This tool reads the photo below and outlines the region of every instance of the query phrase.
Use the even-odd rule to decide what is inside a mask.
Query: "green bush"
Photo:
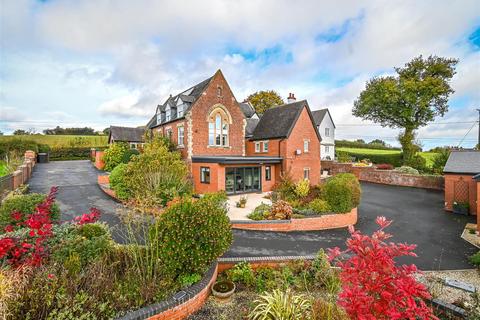
[[[282,174],[280,178],[280,182],[279,183],[275,185],[274,189],[275,195],[276,193],[279,197],[279,198],[287,201],[289,200],[293,200],[297,198],[295,191],[295,184],[293,180],[289,174]]]
[[[181,274],[203,273],[210,264],[227,250],[232,242],[232,235],[230,223],[227,213],[225,192],[224,193],[208,194],[195,201],[191,199],[183,199],[165,210],[150,233],[151,242],[155,244],[166,275],[174,277]]]
[[[138,153],[138,151],[130,148],[129,144],[122,142],[117,142],[110,145],[108,149],[106,149],[103,156],[103,160],[105,164],[104,170],[108,171],[112,171],[116,166],[122,163],[128,163],[133,155]]]
[[[319,198],[315,199],[308,204],[309,209],[310,209],[316,212],[317,213],[323,213],[330,212],[330,207],[327,201]]]
[[[269,214],[271,210],[271,206],[267,204],[262,203],[254,209],[247,217],[252,220],[264,220]]]
[[[427,168],[426,161],[426,159],[419,154],[415,154],[410,160],[404,162],[403,165],[404,166],[408,166],[418,170],[418,171],[427,172],[429,171],[429,168]]]
[[[420,174],[418,170],[409,166],[402,166],[394,169],[394,170],[402,173],[414,175],[418,175]]]
[[[295,193],[298,197],[302,198],[307,196],[310,190],[310,184],[309,180],[305,179],[304,179],[295,184]]]
[[[247,287],[251,287],[254,286],[256,281],[254,272],[249,263],[245,262],[241,262],[237,264],[233,267],[233,268],[227,271],[228,278],[232,281],[235,282],[239,282],[247,286]]]
[[[258,299],[254,301],[255,307],[249,315],[249,319],[253,320],[272,319],[298,320],[305,319],[310,319],[311,315],[312,302],[306,295],[300,294],[296,294],[290,289],[284,291],[276,289],[271,292],[268,292],[262,295]]]
[[[132,195],[125,181],[127,166],[127,164],[121,163],[114,168],[111,173],[109,177],[110,187],[114,190],[117,197],[122,200],[128,200]]]
[[[86,160],[90,159],[90,154],[91,150],[87,147],[52,147],[49,152],[49,159],[53,161],[72,160]]]
[[[148,207],[164,206],[168,202],[180,196],[191,194],[193,189],[186,163],[181,157],[180,152],[171,152],[160,137],[156,137],[150,142],[145,144],[143,153],[132,158],[127,167],[124,181],[139,206]]]
[[[0,158],[4,158],[8,154],[15,153],[21,156],[28,150],[32,150],[33,151],[38,152],[38,145],[35,141],[31,140],[18,138],[6,140],[0,140]]]
[[[402,154],[400,153],[384,154],[377,154],[365,153],[345,151],[340,151],[343,152],[350,157],[354,157],[357,161],[360,161],[364,159],[368,159],[374,163],[375,164],[385,164],[385,163],[393,165],[395,167],[401,166],[402,164]],[[337,151],[337,155],[338,157],[338,153]]]
[[[338,162],[343,163],[351,162],[352,161],[352,157],[348,152],[342,151],[337,151],[336,154]]]
[[[478,267],[480,267],[480,251],[475,254],[469,257],[469,261],[474,265]]]
[[[44,201],[47,196],[43,194],[31,193],[33,194],[13,195],[4,199],[0,206],[0,234],[4,233],[5,226],[20,222],[26,221],[29,217],[34,211],[37,205]],[[59,221],[60,217],[60,210],[57,204],[53,204],[51,212],[52,212],[51,218],[53,222]],[[21,218],[19,221],[13,219],[11,214],[17,211],[22,213]]]
[[[438,174],[439,175],[443,174],[443,170],[450,155],[450,150],[446,148],[438,148],[437,153],[433,159],[432,167],[433,171],[434,174]]]
[[[368,149],[389,150],[402,150],[399,148],[393,147],[386,145],[378,143],[373,143],[373,141],[369,143],[367,143],[359,141],[337,140],[335,140],[335,146],[338,148],[344,147],[353,148],[364,148]]]
[[[359,205],[361,193],[360,185],[356,177],[352,174],[347,173],[343,173],[334,176],[325,182],[324,193],[324,198],[327,202],[332,212],[339,213],[343,213],[348,212]]]

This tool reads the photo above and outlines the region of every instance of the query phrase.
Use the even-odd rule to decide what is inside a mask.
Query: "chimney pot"
[[[293,93],[289,93],[288,100],[287,98],[288,103],[292,103],[296,101],[296,99]]]

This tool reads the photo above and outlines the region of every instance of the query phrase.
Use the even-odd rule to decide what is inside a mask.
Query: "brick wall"
[[[34,167],[36,164],[36,155],[34,151],[29,150],[25,152],[23,164],[17,167],[17,170],[8,175],[1,177],[0,186],[0,198],[7,194],[11,191],[16,189],[27,182],[31,177],[33,173]]]
[[[100,170],[103,170],[105,163],[104,164],[103,159],[104,151],[96,151],[95,154],[95,167]]]
[[[263,221],[232,221],[232,228],[246,230],[276,231],[279,232],[302,231],[308,231],[323,230],[347,227],[347,226],[356,224],[358,219],[358,211],[356,207],[349,212],[342,214],[336,214],[322,215],[318,217],[277,221],[273,220]]]
[[[478,192],[477,187],[478,183],[472,179],[474,175],[463,175],[449,174],[445,174],[445,210],[452,211],[454,201],[460,201],[463,199],[455,199],[455,184],[461,181],[463,181],[467,187],[468,191],[468,200],[470,207],[470,214],[477,214],[477,194]]]

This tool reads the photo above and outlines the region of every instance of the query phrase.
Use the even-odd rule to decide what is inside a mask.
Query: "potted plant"
[[[239,201],[236,202],[236,206],[239,208],[245,208],[247,201],[247,197],[245,196],[241,196],[239,200]]]
[[[211,291],[212,289],[212,293],[216,298],[225,299],[226,299],[233,295],[234,292],[236,287],[234,283],[232,281],[226,280],[220,280],[222,281],[218,281],[212,286]]]
[[[468,215],[469,213],[469,203],[467,202],[454,202],[453,205],[453,213],[457,214]]]

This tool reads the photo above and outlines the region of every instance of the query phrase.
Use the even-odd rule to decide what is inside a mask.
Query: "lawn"
[[[355,153],[370,154],[374,155],[375,154],[380,155],[393,154],[397,154],[401,152],[402,151],[396,150],[386,150],[374,149],[358,148],[340,147],[336,149],[339,151],[351,152]],[[420,152],[420,155],[425,158],[427,166],[430,167],[432,166],[434,157],[435,157],[436,153],[432,152]]]
[[[48,145],[53,148],[70,147],[99,147],[106,146],[108,142],[108,136],[92,136],[70,135],[18,135],[14,136],[0,136],[0,142],[9,140],[16,139],[28,140],[33,141],[39,144],[44,144]]]

